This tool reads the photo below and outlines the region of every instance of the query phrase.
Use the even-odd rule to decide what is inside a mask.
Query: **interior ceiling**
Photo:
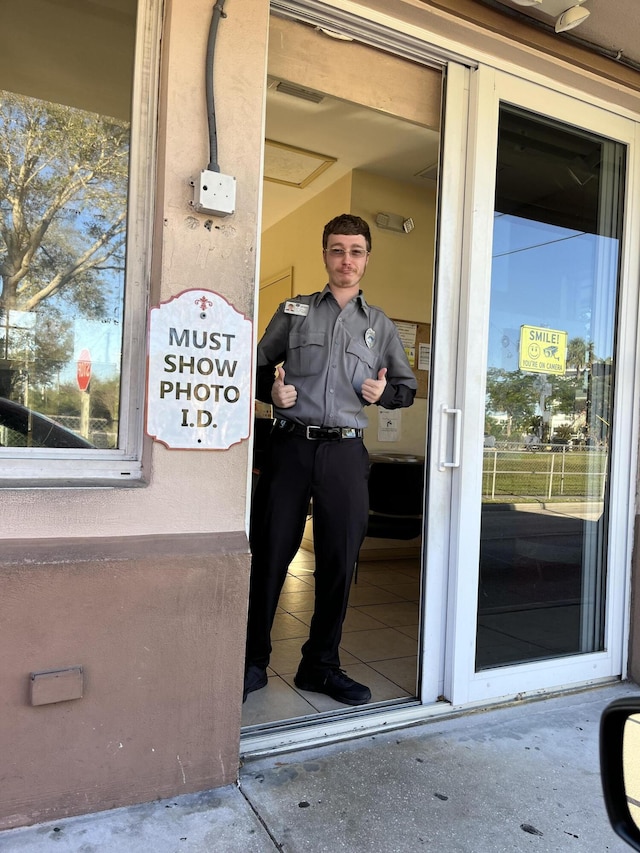
[[[392,179],[432,187],[436,172],[428,170],[437,164],[439,133],[424,127],[348,102],[325,96],[317,103],[277,90],[278,80],[270,77],[267,91],[266,124],[267,139],[335,158],[334,162],[316,179],[302,189],[265,180],[263,200],[263,230],[267,229],[308,201],[314,196],[353,170],[360,169]]]
[[[316,152],[337,159],[327,170],[303,189],[282,185],[268,181],[264,181],[263,228],[267,229],[352,170],[361,169],[394,179],[428,187],[433,171],[425,178],[424,173],[437,163],[439,137],[436,132],[329,96],[316,103],[277,91],[278,79],[268,78],[266,134],[268,139]],[[640,69],[640,0],[588,0],[582,5],[592,13],[579,27],[556,37],[570,39],[606,53]],[[552,32],[561,0],[543,0],[541,7],[522,6],[511,0],[476,0],[480,3],[505,12],[505,30],[513,17]],[[572,0],[567,0],[566,7],[573,5]]]

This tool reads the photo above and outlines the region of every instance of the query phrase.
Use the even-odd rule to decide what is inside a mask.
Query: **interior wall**
[[[315,196],[308,202],[267,230],[262,234],[260,281],[268,279],[289,267],[293,268],[293,295],[311,293],[321,289],[327,284],[322,255],[322,236],[324,225],[336,215],[350,211],[352,175],[349,173],[334,183],[329,188]]]
[[[430,322],[433,295],[434,253],[436,214],[436,190],[434,182],[425,180],[423,187],[396,181],[357,169],[353,174],[351,204],[351,212],[364,218],[370,225],[372,236],[372,252],[363,285],[368,301],[380,306],[391,318],[419,322]],[[414,220],[415,228],[409,233],[385,230],[374,224],[378,212],[396,213]]]
[[[363,217],[370,225],[372,233],[372,254],[362,286],[368,302],[381,308],[393,319],[414,322],[430,323],[433,299],[434,254],[436,219],[436,185],[426,181],[424,188],[387,179],[358,170],[353,175],[352,212]],[[400,434],[397,442],[381,441],[378,437],[378,423],[382,411],[376,407],[370,410],[370,422],[365,434],[365,442],[370,452],[397,453],[424,455],[427,424],[427,398],[416,398],[412,407],[400,411]],[[416,228],[408,234],[383,230],[374,224],[377,212],[390,212],[413,218]]]

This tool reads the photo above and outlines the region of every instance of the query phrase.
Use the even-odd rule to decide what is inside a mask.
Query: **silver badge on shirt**
[[[302,316],[307,316],[309,312],[309,305],[307,304],[291,301],[286,301],[284,307],[284,313],[292,314]]]
[[[371,328],[366,330],[364,338],[365,338],[365,342],[368,348],[372,348],[375,340],[375,331]]]

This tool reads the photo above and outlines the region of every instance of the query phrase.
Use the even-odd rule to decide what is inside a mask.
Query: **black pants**
[[[271,652],[271,630],[280,594],[289,566],[301,543],[310,500],[312,504],[315,559],[315,603],[308,641],[301,647],[304,668],[322,670],[340,665],[339,647],[352,577],[359,550],[366,533],[368,514],[368,484],[369,456],[361,439],[313,440],[275,430],[271,435],[254,495],[250,537],[252,560],[246,663],[267,667]]]

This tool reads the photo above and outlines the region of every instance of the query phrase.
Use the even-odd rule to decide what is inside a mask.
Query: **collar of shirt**
[[[359,290],[358,294],[352,298],[348,304],[355,303],[362,309],[368,317],[369,311],[369,307],[367,303],[362,290]],[[329,297],[338,303],[330,289],[328,283],[319,294],[318,299],[319,302]]]

